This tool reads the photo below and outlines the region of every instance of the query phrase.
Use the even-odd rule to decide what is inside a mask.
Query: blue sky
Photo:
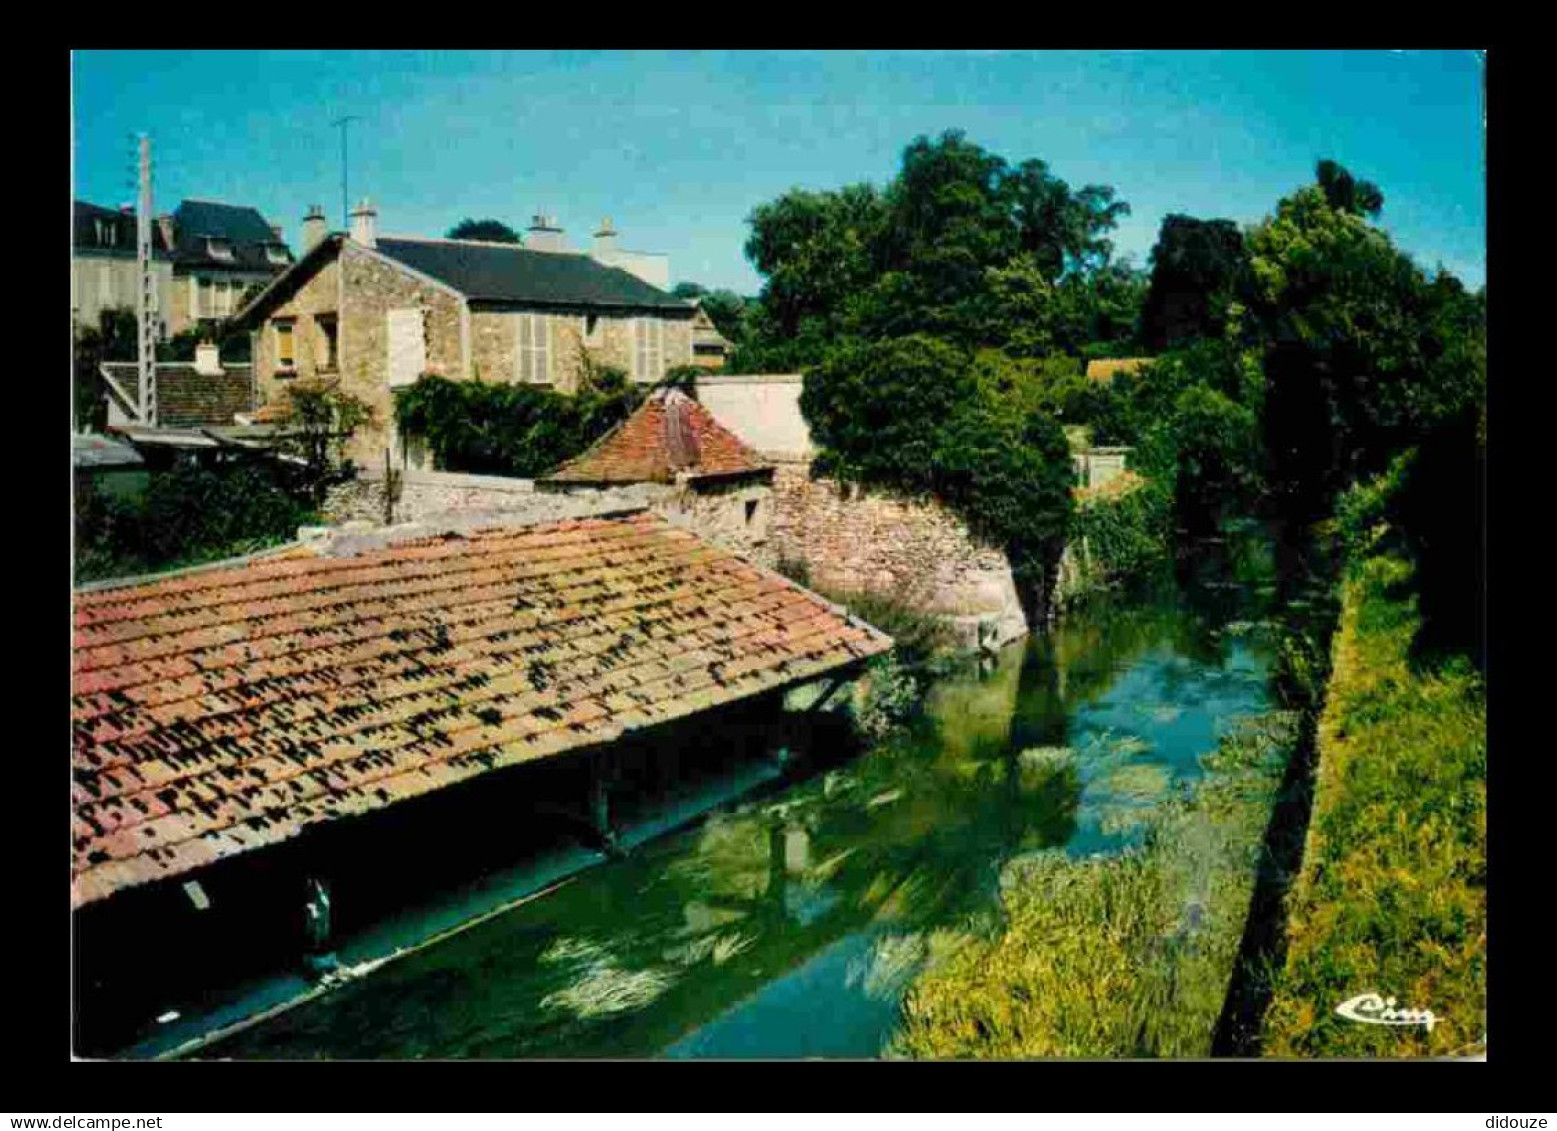
[[[1440,262],[1474,287],[1485,281],[1485,192],[1481,61],[1469,51],[1139,52],[444,52],[77,52],[73,62],[75,196],[108,206],[133,200],[133,134],[146,130],[152,139],[157,209],[168,212],[185,196],[255,204],[296,248],[303,211],[317,202],[340,224],[340,133],[330,122],[350,113],[350,193],[375,200],[383,232],[437,236],[461,218],[494,216],[521,230],[538,207],[558,216],[572,247],[583,250],[602,216],[613,217],[625,248],[668,253],[673,277],[755,294],[761,282],[742,254],[750,209],[794,187],[828,189],[859,181],[886,182],[911,138],[954,128],[1013,163],[1038,156],[1070,184],[1111,183],[1133,210],[1115,234],[1119,250],[1143,266],[1164,215],[1175,212],[1254,223],[1328,155],[1384,189],[1383,226],[1427,268]]]

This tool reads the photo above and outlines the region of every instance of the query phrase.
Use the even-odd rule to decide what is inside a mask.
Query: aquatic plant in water
[[[580,969],[569,985],[544,997],[539,1004],[543,1010],[569,1012],[580,1018],[589,1018],[640,1009],[657,999],[676,981],[673,973],[655,968],[628,970],[622,967],[608,950],[586,939],[564,937],[554,941],[540,957],[542,963],[572,965]]]

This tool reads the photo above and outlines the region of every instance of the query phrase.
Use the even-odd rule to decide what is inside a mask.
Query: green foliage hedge
[[[645,393],[618,370],[602,369],[586,376],[575,396],[529,385],[455,380],[424,375],[413,386],[396,391],[395,414],[401,431],[426,443],[439,470],[531,478],[543,475],[577,454],[631,414],[641,402]]]
[[[1058,422],[1020,393],[1020,374],[999,363],[997,355],[982,355],[977,366],[969,353],[949,343],[921,334],[904,338],[845,343],[806,375],[800,404],[820,449],[816,468],[841,480],[880,485],[914,495],[934,496],[964,516],[973,533],[1007,550],[1021,587],[1044,592],[1063,544],[1071,507],[1069,450]]]
[[[1084,582],[1087,589],[1143,576],[1172,559],[1172,496],[1160,483],[1150,480],[1118,495],[1101,494],[1083,499],[1077,506],[1072,520],[1070,543],[1078,550],[1083,544],[1092,575]]]
[[[132,575],[243,554],[296,537],[297,527],[318,521],[307,501],[307,485],[282,471],[257,464],[241,464],[233,467],[209,469],[185,465],[151,473],[145,492],[133,499],[86,489],[76,499],[75,552],[77,580]]]

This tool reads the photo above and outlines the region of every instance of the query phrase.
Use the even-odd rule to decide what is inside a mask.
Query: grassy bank
[[[1171,559],[1171,497],[1160,484],[1128,470],[1098,489],[1077,488],[1073,493],[1076,506],[1056,582],[1056,602],[1062,609],[1146,574]]]
[[[1243,722],[1206,758],[1206,775],[1193,792],[1163,805],[1150,819],[1143,844],[1118,855],[1073,859],[1055,851],[1013,861],[1003,879],[1003,920],[992,936],[972,939],[926,970],[905,997],[903,1023],[891,1052],[919,1058],[1184,1057],[1208,1055],[1241,939],[1259,861],[1263,834],[1293,735],[1295,717],[1283,711]]]
[[[1408,653],[1418,622],[1408,564],[1391,556],[1365,558],[1344,583],[1341,619],[1333,648],[1333,671],[1319,728],[1314,807],[1301,872],[1290,897],[1287,954],[1265,1022],[1263,1050],[1267,1056],[1412,1056],[1474,1051],[1485,1037],[1485,919],[1486,743],[1484,690],[1469,664],[1459,660],[1416,671]],[[1361,1024],[1336,1015],[1336,1005],[1367,991],[1396,998],[1400,1008],[1430,1009],[1439,1019],[1432,1029]]]

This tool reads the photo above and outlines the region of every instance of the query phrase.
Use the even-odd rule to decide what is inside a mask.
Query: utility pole
[[[158,298],[152,260],[152,186],[149,136],[141,133],[139,140],[137,218],[137,265],[138,285],[137,308],[138,366],[138,405],[141,424],[149,426],[156,426],[155,356],[157,333]]]
[[[350,230],[349,201],[347,175],[347,127],[350,122],[361,120],[360,116],[352,115],[346,115],[331,124],[341,129],[342,188],[343,230]]]

